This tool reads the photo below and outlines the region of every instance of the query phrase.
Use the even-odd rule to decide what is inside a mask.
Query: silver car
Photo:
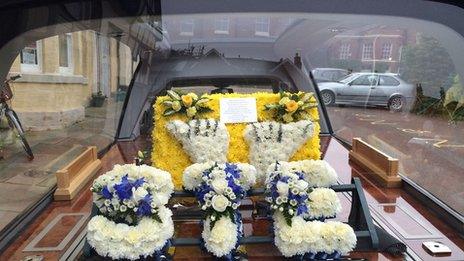
[[[353,73],[336,82],[324,82],[318,84],[322,99],[325,105],[340,104],[347,104],[367,106],[385,106],[391,110],[400,111],[411,105],[415,98],[416,91],[414,86],[404,81],[397,74],[385,73]]]

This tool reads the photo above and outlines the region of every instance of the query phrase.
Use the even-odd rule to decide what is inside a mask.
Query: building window
[[[256,17],[255,28],[255,35],[262,36],[269,36],[270,20],[270,18],[268,17],[258,17],[257,19]]]
[[[385,60],[389,60],[391,59],[392,45],[391,43],[384,43],[382,46],[382,48],[381,59]]]
[[[369,60],[373,59],[373,44],[371,43],[367,43],[363,44],[362,56],[362,60]]]
[[[192,19],[185,19],[181,21],[180,28],[180,35],[192,36],[194,33],[194,20]]]
[[[72,66],[72,36],[73,35],[69,34],[58,35],[59,43],[59,63],[60,73],[72,74],[73,67]]]
[[[340,53],[339,58],[343,60],[349,59],[351,56],[350,48],[350,44],[345,43],[340,46]]]
[[[31,72],[36,73],[40,72],[41,50],[41,42],[37,41],[26,46],[20,53],[21,72]]]
[[[215,26],[214,33],[217,34],[229,34],[229,28],[230,22],[229,18],[219,18],[215,20]]]

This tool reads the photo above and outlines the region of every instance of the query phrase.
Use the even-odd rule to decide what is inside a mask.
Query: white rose
[[[215,192],[219,194],[223,194],[225,190],[228,186],[228,182],[224,179],[216,179],[212,181],[212,186]]]
[[[288,192],[289,188],[287,183],[279,181],[277,183],[277,190],[280,196],[282,197],[286,197],[288,196]]]
[[[142,187],[138,187],[137,189],[133,188],[132,187],[133,193],[133,197],[136,202],[137,202],[145,197],[148,193],[146,189]]]
[[[301,191],[305,191],[308,187],[309,185],[306,181],[302,180],[298,180],[296,183],[296,185]]]
[[[215,210],[219,212],[224,212],[227,207],[229,203],[229,201],[225,196],[221,195],[214,195],[212,199],[212,205]]]

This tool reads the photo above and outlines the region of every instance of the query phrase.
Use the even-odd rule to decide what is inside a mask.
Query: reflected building
[[[83,120],[85,116],[85,108],[90,105],[92,95],[100,92],[104,95],[111,98],[129,85],[133,70],[132,59],[130,48],[113,38],[102,36],[92,31],[80,31],[47,38],[31,43],[21,51],[15,60],[10,70],[10,75],[21,74],[21,78],[12,83],[13,94],[12,106],[18,114],[26,130],[38,130],[61,129]]]
[[[349,30],[336,35],[328,41],[326,53],[327,66],[332,67],[342,67],[356,71],[370,71],[398,73],[400,69],[401,55],[403,47],[409,44],[416,44],[417,32],[405,29],[401,29],[385,26],[379,26],[366,29]]]

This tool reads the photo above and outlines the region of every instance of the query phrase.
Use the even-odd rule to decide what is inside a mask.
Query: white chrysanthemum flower
[[[241,172],[240,179],[240,184],[245,191],[249,190],[250,188],[256,184],[257,174],[257,172],[255,167],[249,164],[243,163],[236,163],[236,164],[238,168]]]
[[[221,257],[229,253],[234,249],[237,242],[238,234],[237,229],[237,225],[232,222],[228,217],[223,216],[216,222],[212,230],[210,228],[210,221],[208,218],[204,223],[204,229],[202,233],[203,241],[204,239],[206,249],[217,257]]]
[[[203,179],[202,175],[204,171],[212,167],[215,163],[213,162],[207,162],[205,163],[196,163],[191,165],[184,170],[183,175],[183,186],[188,190],[193,190],[198,186],[200,185],[203,180]],[[206,178],[207,180],[207,177],[203,177]]]
[[[250,146],[249,157],[250,163],[256,167],[257,171],[258,182],[262,183],[265,179],[267,169],[269,165],[277,161],[287,161],[308,139],[314,135],[314,124],[310,121],[306,120],[287,124],[283,124],[275,122],[263,122],[250,124],[246,127],[244,137]]]
[[[210,161],[220,162],[221,163],[226,162],[226,158],[229,144],[229,135],[225,124],[213,119],[203,119],[199,120],[192,120],[187,123],[179,120],[170,121],[166,126],[167,130],[179,141],[181,142],[184,149],[194,163],[198,163]]]
[[[315,188],[309,195],[310,201],[308,205],[309,209],[309,218],[331,217],[335,217],[341,210],[341,204],[339,199],[335,191],[331,189],[325,188]]]
[[[158,213],[162,222],[160,223],[150,218],[144,218],[135,226],[129,226],[122,223],[118,224],[102,216],[95,216],[89,221],[88,228],[87,239],[91,247],[101,256],[108,257],[114,259],[127,259],[134,260],[151,255],[156,251],[160,250],[173,235],[174,228],[171,216],[172,212],[167,207],[161,207]]]

